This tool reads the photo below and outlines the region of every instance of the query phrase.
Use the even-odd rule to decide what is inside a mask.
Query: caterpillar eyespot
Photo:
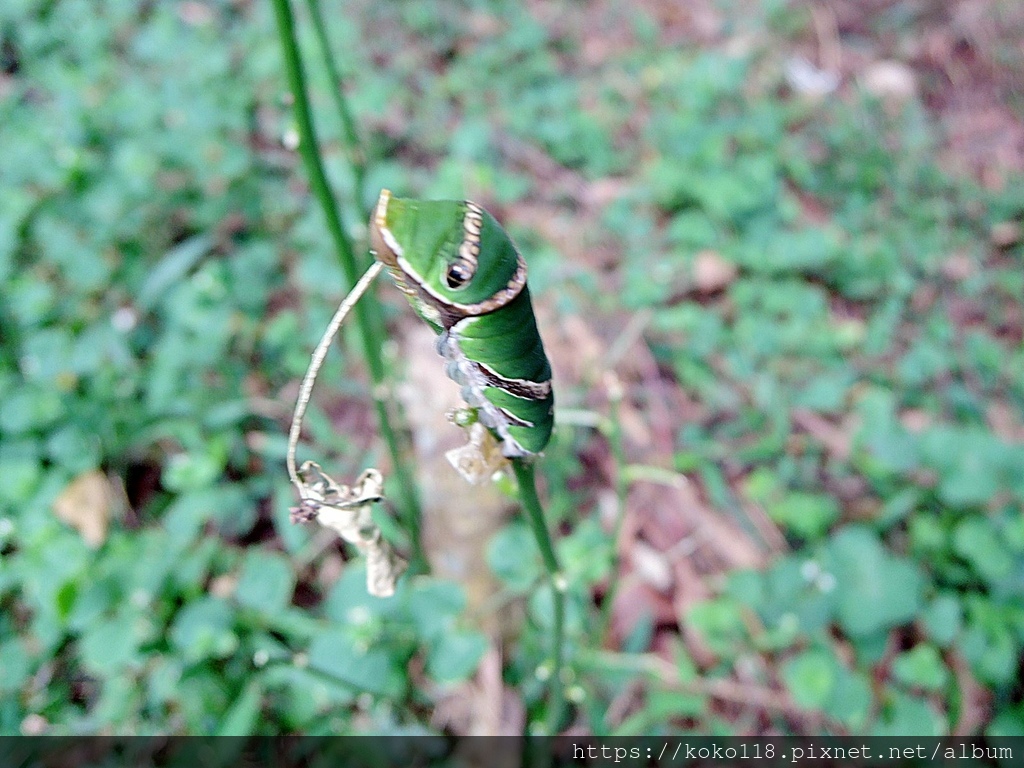
[[[459,383],[464,398],[479,420],[501,444],[505,457],[523,457],[541,452],[549,441],[554,423],[551,369],[536,323],[526,279],[526,263],[498,222],[478,205],[465,201],[427,201],[393,198],[386,189],[381,194],[369,225],[372,250],[420,315],[439,335],[437,348],[446,361],[446,372]]]
[[[472,273],[467,265],[460,261],[457,261],[450,265],[447,270],[445,276],[445,281],[449,289],[453,290],[457,290],[465,286],[472,277]]]

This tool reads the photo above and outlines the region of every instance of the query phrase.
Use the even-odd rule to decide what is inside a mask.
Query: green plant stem
[[[318,152],[318,143],[307,92],[306,79],[294,30],[294,18],[288,0],[273,0],[275,14],[289,86],[292,94],[299,136],[299,150],[309,178],[312,190],[322,209],[333,244],[349,286],[355,285],[359,276],[359,269],[353,245],[345,229]],[[355,316],[373,386],[372,393],[379,427],[390,454],[399,495],[399,510],[411,541],[410,571],[414,573],[426,571],[426,562],[422,548],[420,532],[420,505],[414,484],[393,429],[387,407],[386,373],[375,329],[380,327],[376,300],[371,296],[370,300],[355,305]]]
[[[517,480],[520,498],[540,550],[552,590],[554,606],[553,661],[550,679],[548,711],[548,733],[553,736],[559,732],[565,703],[561,676],[563,660],[566,585],[564,576],[561,571],[537,492],[534,465],[527,460],[513,458],[512,463]]]
[[[619,542],[625,517],[629,481],[627,477],[625,455],[620,418],[620,408],[623,394],[621,385],[614,374],[610,374],[608,381],[609,405],[609,419],[602,426],[609,442],[615,469],[614,485],[616,502],[615,517],[612,536],[612,563],[608,589],[604,597],[599,637],[604,638],[610,629],[613,607],[621,581],[619,577],[620,565]]]
[[[344,96],[343,79],[330,45],[325,23],[319,0],[305,0],[317,39],[324,65],[328,75],[331,95],[343,129],[348,157],[353,176],[353,197],[361,214],[368,216],[370,211],[363,211],[365,187],[366,161],[356,122]]]

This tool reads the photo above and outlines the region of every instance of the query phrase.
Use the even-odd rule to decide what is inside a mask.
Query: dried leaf
[[[407,564],[383,537],[372,517],[372,505],[382,499],[383,477],[378,470],[371,468],[364,471],[352,487],[337,484],[314,462],[306,461],[298,472],[302,483],[302,504],[291,511],[293,522],[316,519],[320,524],[337,532],[342,538],[356,546],[366,557],[368,594],[379,597],[389,597],[394,594],[397,581]]]
[[[90,547],[97,548],[105,541],[113,504],[113,496],[108,479],[102,471],[94,470],[80,475],[67,486],[54,502],[54,511],[59,519],[75,528]]]
[[[502,454],[500,445],[486,428],[477,421],[468,427],[468,442],[460,447],[446,452],[445,456],[456,470],[470,483],[475,485],[490,481],[498,473],[507,468],[509,460]]]
[[[869,93],[879,98],[901,101],[913,97],[917,91],[916,77],[912,69],[902,62],[890,60],[876,62],[867,67],[861,76],[861,84]]]
[[[993,225],[990,231],[990,239],[993,245],[1000,249],[1008,248],[1020,242],[1022,237],[1022,229],[1019,223],[1015,221],[1002,221]]]
[[[801,94],[816,97],[828,95],[837,89],[841,81],[839,74],[828,69],[820,69],[802,56],[789,58],[785,63],[785,76],[788,83],[793,90]]]
[[[735,278],[738,271],[736,265],[726,260],[716,252],[711,250],[704,250],[696,254],[693,267],[693,278],[696,289],[701,293],[714,293],[727,287]]]

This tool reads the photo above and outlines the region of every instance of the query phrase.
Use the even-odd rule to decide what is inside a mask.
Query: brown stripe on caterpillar
[[[471,361],[488,385],[506,392],[518,398],[537,401],[544,400],[550,396],[552,388],[551,381],[538,382],[522,379],[512,379],[503,376],[485,364],[477,361]]]
[[[510,425],[530,428],[535,426],[534,423],[520,418],[516,416],[503,407],[499,407],[498,410],[508,421]]]

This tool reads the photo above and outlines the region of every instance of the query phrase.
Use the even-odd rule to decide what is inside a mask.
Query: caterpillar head
[[[474,203],[466,201],[423,201],[391,197],[389,190],[382,190],[370,222],[370,240],[375,257],[385,264],[403,289],[418,302],[435,311],[446,328],[464,317],[490,313],[511,301],[526,284],[526,266],[506,233],[491,215]]]

